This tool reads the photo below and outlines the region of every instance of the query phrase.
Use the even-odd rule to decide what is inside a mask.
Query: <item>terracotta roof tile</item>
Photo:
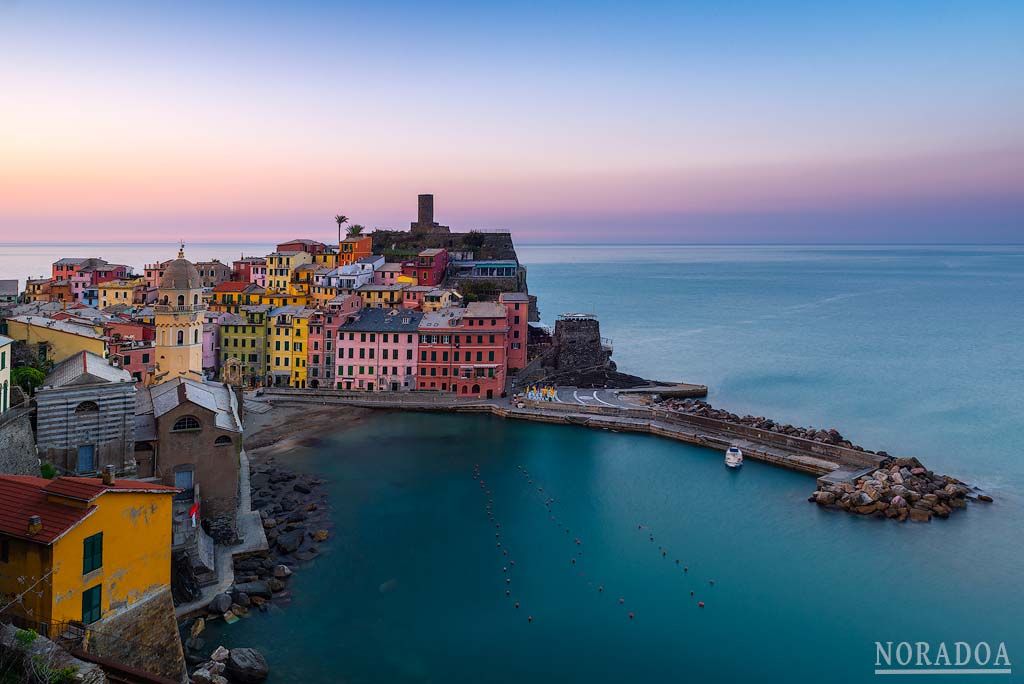
[[[78,508],[48,501],[45,488],[51,481],[41,478],[28,476],[0,475],[0,533],[45,544],[51,543],[80,522],[95,510],[95,506]],[[42,530],[33,536],[28,533],[28,522],[31,515],[39,515],[42,522]]]

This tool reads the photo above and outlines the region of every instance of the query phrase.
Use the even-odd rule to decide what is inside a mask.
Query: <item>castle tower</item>
[[[202,280],[195,266],[184,257],[183,243],[176,259],[168,263],[159,285],[157,303],[154,307],[155,313],[156,342],[155,349],[157,366],[150,383],[161,383],[181,375],[198,380],[203,380],[202,355],[203,321],[205,306],[202,296]]]

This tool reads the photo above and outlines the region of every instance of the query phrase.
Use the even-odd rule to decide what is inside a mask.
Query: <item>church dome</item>
[[[160,289],[187,290],[199,289],[203,287],[201,278],[196,267],[184,257],[183,247],[179,252],[178,257],[167,264],[160,284]]]

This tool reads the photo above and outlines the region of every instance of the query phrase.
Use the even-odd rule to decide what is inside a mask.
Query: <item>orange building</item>
[[[339,243],[338,265],[341,266],[351,264],[362,258],[367,257],[372,255],[372,237],[359,235],[347,237]]]

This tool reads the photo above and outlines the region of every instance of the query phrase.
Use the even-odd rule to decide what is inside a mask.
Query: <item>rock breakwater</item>
[[[977,493],[964,483],[949,476],[937,474],[927,469],[915,458],[895,458],[884,461],[882,467],[851,482],[824,483],[807,499],[821,506],[841,509],[854,514],[881,517],[900,521],[929,522],[933,517],[946,518],[955,510],[965,508],[969,499],[991,502],[991,497]]]

